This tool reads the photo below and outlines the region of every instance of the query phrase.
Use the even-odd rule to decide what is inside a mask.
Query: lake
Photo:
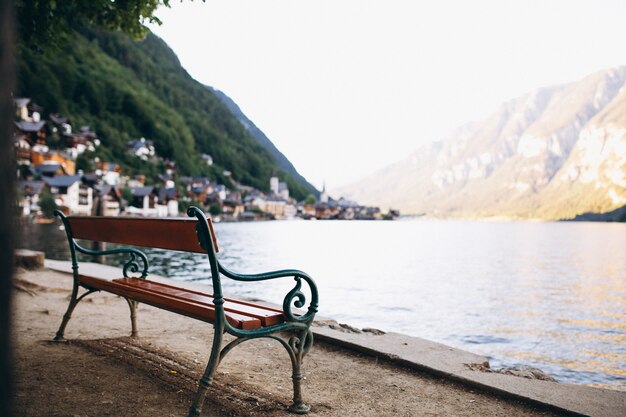
[[[626,391],[626,224],[557,222],[545,223],[403,220],[391,222],[343,221],[285,221],[215,224],[221,260],[225,266],[239,272],[258,272],[286,268],[301,268],[316,280],[320,294],[320,314],[357,327],[370,327],[403,333],[447,344],[490,357],[491,366],[535,366],[561,381]],[[156,256],[151,265],[151,272],[182,281],[206,281],[210,271],[202,255],[152,250]],[[22,246],[46,251],[48,258],[69,259],[64,232],[55,225],[25,225],[25,241]],[[287,279],[280,283],[255,283],[252,287],[228,280],[224,282],[224,293],[233,296],[250,296],[280,303],[294,281]]]

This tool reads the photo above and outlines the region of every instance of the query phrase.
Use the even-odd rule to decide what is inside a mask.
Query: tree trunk
[[[11,282],[14,268],[13,256],[14,244],[17,234],[14,226],[17,222],[13,221],[17,213],[15,206],[14,193],[16,170],[12,137],[13,103],[11,94],[14,86],[14,76],[13,1],[0,1],[0,416],[13,416],[12,374],[11,359],[12,354],[10,340]]]

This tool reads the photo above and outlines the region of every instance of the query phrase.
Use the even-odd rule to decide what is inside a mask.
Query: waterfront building
[[[65,208],[72,214],[76,214],[91,215],[93,206],[93,190],[82,182],[80,175],[59,175],[49,178],[43,178],[55,200],[58,207]]]

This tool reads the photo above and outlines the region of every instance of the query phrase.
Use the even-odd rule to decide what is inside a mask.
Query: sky
[[[292,0],[171,1],[171,7],[156,11],[163,24],[149,27],[169,44],[185,68],[198,81],[227,93],[314,186],[333,189],[353,182],[406,157],[425,143],[443,138],[458,125],[487,117],[501,103],[540,87],[574,81],[596,71],[626,63],[626,0],[465,1],[331,0],[306,1]]]

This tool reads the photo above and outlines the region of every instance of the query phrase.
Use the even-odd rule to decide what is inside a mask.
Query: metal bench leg
[[[89,290],[81,295],[80,297],[77,297],[78,290],[78,286],[74,286],[68,307],[64,315],[60,326],[53,340],[53,341],[58,342],[65,342],[64,333],[66,326],[70,319],[73,311],[78,303],[86,296],[97,291],[95,290]]]
[[[63,317],[62,321],[58,330],[53,340],[57,342],[65,341],[64,337],[64,333],[66,326],[70,319],[73,311],[78,302],[74,296],[70,301],[66,312]]]
[[[294,392],[293,403],[288,407],[289,411],[298,414],[306,414],[310,411],[310,407],[303,403],[301,385],[303,378],[301,370],[302,360],[310,348],[312,341],[312,335],[309,330],[307,330],[289,339],[289,345],[291,348],[290,357],[291,355],[293,374],[292,372],[293,388]]]
[[[188,417],[196,417],[200,415],[206,394],[210,385],[211,385],[214,379],[215,372],[220,361],[220,353],[223,335],[223,325],[216,324],[215,331],[210,358],[204,373],[199,382],[199,387],[189,411]]]
[[[130,309],[131,329],[131,337],[137,337],[138,335],[136,316],[136,313],[138,302],[127,298],[126,299]]]

